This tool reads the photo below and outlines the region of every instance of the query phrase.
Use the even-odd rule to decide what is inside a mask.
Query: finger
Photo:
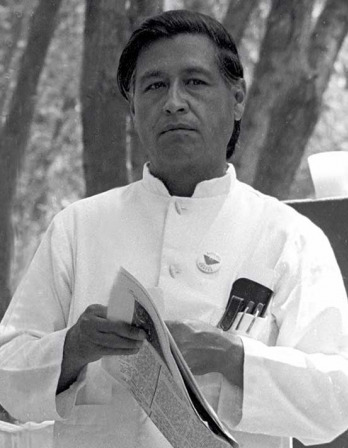
[[[182,322],[179,321],[175,321],[169,320],[164,322],[166,323],[166,324],[169,329],[174,329],[179,327],[183,325]]]
[[[182,322],[174,321],[167,321],[166,324],[168,328],[172,335],[177,334],[177,335],[182,334],[185,330],[186,326],[181,323]]]
[[[184,344],[189,340],[191,340],[192,334],[191,330],[187,327],[181,323],[179,324],[176,323],[172,325],[171,324],[169,330],[175,341],[179,346],[179,347],[183,344]]]
[[[107,316],[107,307],[103,305],[99,304],[92,304],[87,307],[84,313],[85,313],[90,316],[97,316],[102,318],[106,318]]]
[[[142,346],[143,342],[142,340],[134,340],[122,337],[113,333],[99,333],[94,340],[94,344],[103,347],[114,349],[138,349]]]
[[[99,323],[98,330],[101,333],[110,333],[127,339],[139,341],[143,341],[146,337],[146,332],[142,329],[130,324],[125,322],[119,321],[114,322],[114,321],[107,320]]]
[[[116,349],[118,350],[108,348],[104,348],[103,356],[123,356],[134,355],[138,353],[140,349],[141,348],[127,349]]]
[[[77,324],[82,334],[85,334],[93,339],[93,335],[97,332],[99,328],[103,326],[106,319],[106,307],[98,304],[94,304],[87,307],[85,311],[81,314],[78,320]]]
[[[95,339],[97,333],[111,333],[133,340],[138,340],[142,341],[146,338],[146,334],[144,330],[125,322],[117,321],[112,321],[106,318],[106,307],[96,304],[88,307],[80,317],[79,321],[79,325],[83,334],[90,339]]]
[[[125,349],[119,348],[114,348],[98,346],[94,346],[94,351],[90,353],[90,358],[89,362],[97,361],[98,360],[105,356],[117,356],[124,355],[128,356],[129,355],[133,355],[138,353],[140,349],[139,347]]]

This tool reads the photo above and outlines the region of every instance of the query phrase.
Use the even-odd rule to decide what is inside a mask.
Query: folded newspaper
[[[136,355],[104,357],[102,363],[104,369],[129,390],[154,423],[174,448],[237,448],[238,444],[225,427],[202,394],[192,374],[149,293],[126,269],[120,268],[111,291],[108,307],[108,318],[115,320],[122,320],[144,329],[147,334],[147,338],[139,351]]]

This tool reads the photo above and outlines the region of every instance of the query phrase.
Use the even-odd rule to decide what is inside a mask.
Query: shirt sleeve
[[[348,309],[346,293],[340,272],[331,247],[326,238],[318,228],[311,227],[311,236],[299,235],[288,240],[276,267],[279,277],[271,309],[273,321],[278,331],[276,346],[268,346],[258,340],[242,337],[245,351],[243,404],[241,422],[234,427],[235,430],[281,437],[294,437],[306,444],[324,443],[330,441],[348,428]],[[225,422],[233,424],[233,405],[235,393],[227,381],[223,381],[220,410],[221,417]]]
[[[11,415],[21,421],[61,420],[74,404],[77,392],[83,386],[83,376],[66,391],[56,397],[56,390],[60,374],[67,323],[72,292],[71,290],[73,271],[72,245],[69,241],[59,214],[48,229],[27,272],[18,288],[0,325],[0,384],[7,386],[0,388],[0,402]]]

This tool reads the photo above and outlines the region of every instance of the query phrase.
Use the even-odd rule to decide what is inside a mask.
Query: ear
[[[243,79],[238,82],[238,83],[235,89],[234,95],[235,99],[235,111],[234,109],[235,116],[235,120],[239,121],[242,117],[244,110],[245,106],[246,94],[246,84],[244,79]]]

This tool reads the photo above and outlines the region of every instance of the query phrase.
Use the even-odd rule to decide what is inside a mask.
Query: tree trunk
[[[116,77],[119,57],[128,34],[128,22],[126,17],[125,6],[126,0],[102,0],[98,1],[86,0],[86,7],[83,62],[81,81],[82,120],[83,130],[83,141],[84,147],[83,162],[86,186],[86,197],[119,186],[124,185],[128,182],[126,164],[126,120],[128,107],[126,102],[118,91]]]
[[[287,84],[287,95],[279,99],[271,114],[271,121],[274,132],[268,132],[264,147],[259,159],[254,184],[256,188],[261,188],[265,192],[283,199],[288,198],[291,185],[301,161],[305,148],[319,118],[321,110],[322,99],[330,78],[335,60],[348,31],[348,4],[346,0],[328,0],[311,35],[304,61],[299,68],[297,77]],[[276,159],[281,165],[281,169],[274,163]]]
[[[237,168],[240,178],[266,193],[276,196],[282,200],[288,197],[290,187],[310,136],[319,117],[322,97],[329,80],[333,65],[348,29],[348,3],[344,0],[328,0],[322,13],[313,31],[311,22],[312,18],[313,1],[290,0],[286,2],[274,0],[268,20],[266,35],[262,44],[259,62],[255,70],[254,81],[250,91],[245,113],[241,138],[242,151],[237,154]]]
[[[215,0],[184,0],[182,4],[182,8],[185,9],[201,13],[208,15],[213,16],[213,4]]]
[[[11,28],[10,32],[10,36],[6,39],[7,41],[6,49],[1,61],[2,68],[0,82],[0,115],[1,119],[0,126],[1,124],[3,115],[6,109],[6,104],[9,97],[9,93],[11,81],[10,71],[18,49],[18,41],[22,35],[23,27],[23,14],[13,13],[11,14],[11,18],[9,22]]]
[[[130,119],[128,133],[129,131],[129,146],[131,170],[130,181],[135,181],[142,178],[143,166],[147,159],[146,151],[142,146],[133,125]],[[163,11],[163,0],[132,0],[130,6],[128,14],[130,26],[130,30],[133,31],[145,18],[160,12]]]
[[[241,142],[237,152],[235,162],[239,178],[247,183],[252,184],[254,180],[258,158],[263,150],[268,133],[274,131],[274,127],[271,121],[271,113],[280,97],[287,94],[287,83],[297,78],[297,72],[299,71],[300,59],[303,54],[306,39],[301,35],[306,29],[309,34],[312,7],[315,0],[309,0],[305,2],[301,0],[290,0],[286,2],[279,0],[274,0],[267,20],[266,31],[260,50],[259,62],[254,70],[253,82],[249,91],[245,110],[242,122]]]
[[[163,10],[163,0],[131,0],[130,5],[128,12],[129,21],[131,32],[146,18],[159,13]]]
[[[258,5],[258,1],[252,0],[231,0],[224,19],[223,23],[225,27],[230,33],[233,37],[237,46],[239,45],[242,39],[244,32],[249,20],[250,16],[252,12]]]
[[[17,83],[9,107],[8,115],[0,134],[0,202],[1,206],[0,221],[0,316],[3,315],[10,301],[9,278],[12,245],[11,214],[12,202],[15,191],[17,176],[27,143],[36,100],[36,92],[39,79],[44,63],[48,47],[56,25],[56,19],[61,0],[41,0],[31,18],[27,45],[20,62]]]

